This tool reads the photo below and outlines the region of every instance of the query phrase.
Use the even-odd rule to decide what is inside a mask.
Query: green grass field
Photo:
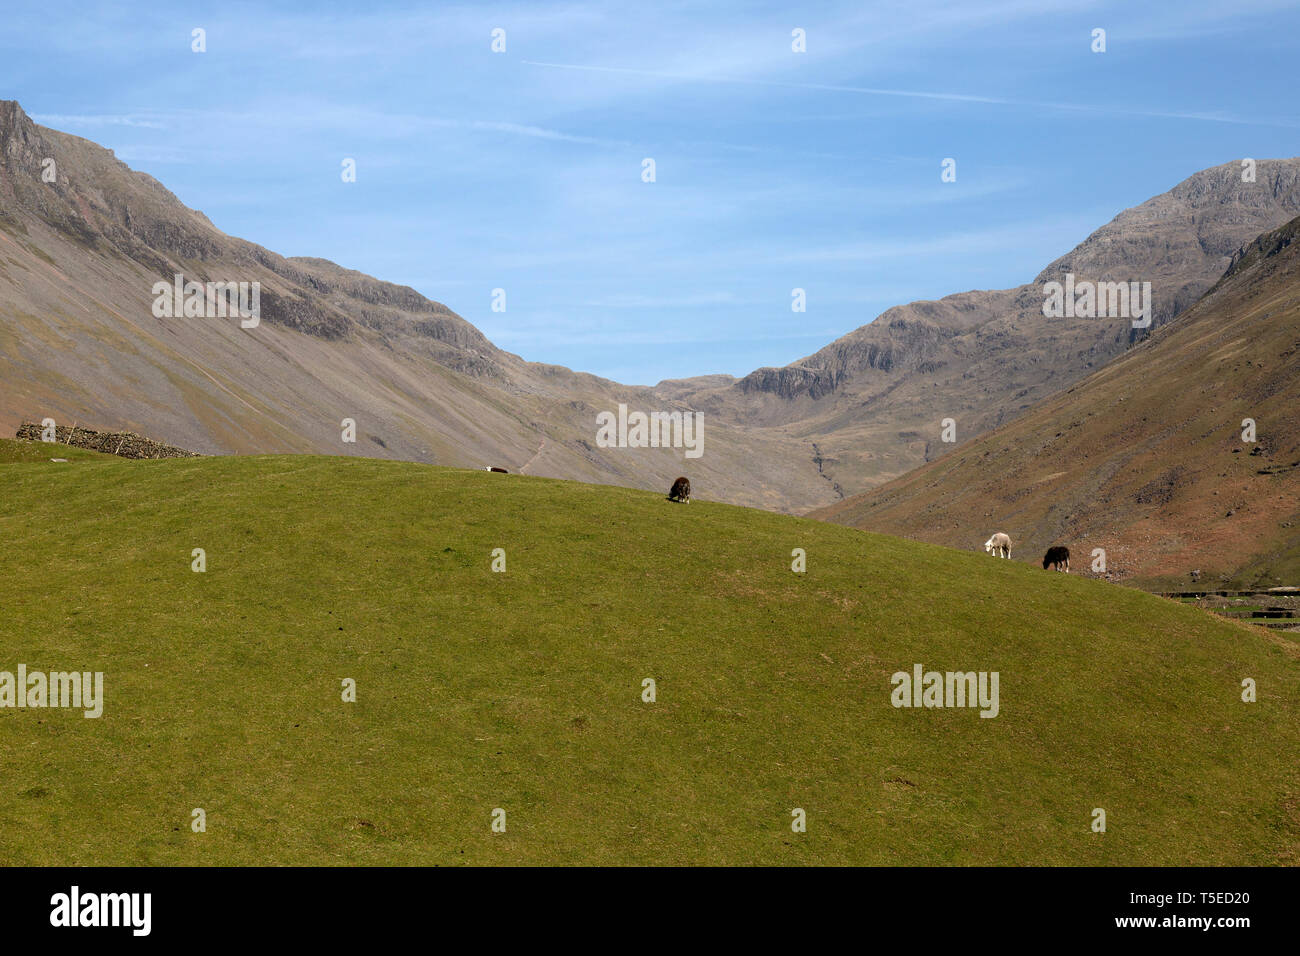
[[[99,720],[66,709],[0,709],[0,862],[7,864],[1300,864],[1300,659],[1295,642],[1145,593],[1009,562],[791,517],[698,501],[684,507],[642,491],[386,461],[319,457],[226,457],[148,462],[0,441],[0,572],[4,647],[0,670],[103,670],[106,702]],[[1000,672],[1000,711],[892,708],[890,675],[919,663],[929,669]],[[807,549],[807,573],[791,572],[792,548]],[[791,832],[792,808],[807,811],[807,833]],[[1242,703],[1241,681],[1257,680],[1259,701]],[[1106,809],[1107,832],[1091,831],[1093,808]],[[642,702],[642,679],[657,681],[657,702]],[[206,810],[207,832],[191,831],[192,809]],[[206,573],[191,571],[192,549],[206,550]],[[491,831],[493,809],[506,810],[506,833]],[[356,679],[357,702],[342,701],[343,679]],[[506,550],[506,572],[491,571],[494,548]]]

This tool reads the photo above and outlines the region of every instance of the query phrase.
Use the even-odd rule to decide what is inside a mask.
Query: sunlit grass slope
[[[791,517],[698,501],[683,507],[648,492],[384,461],[315,457],[231,457],[142,462],[0,442],[1,669],[104,671],[106,704],[98,720],[64,709],[0,709],[0,861],[10,864],[689,864],[1294,864],[1300,861],[1300,668],[1294,644],[1140,592],[990,558]],[[984,720],[975,709],[894,709],[889,676],[919,663],[938,671],[999,671],[1001,714]],[[807,573],[791,572],[792,549],[806,549]],[[807,833],[791,832],[792,809],[807,811]],[[1257,681],[1259,701],[1242,703],[1241,681]],[[1107,832],[1091,832],[1094,807],[1107,811]],[[193,548],[205,549],[207,572],[191,571]],[[193,809],[206,810],[207,832],[192,832]],[[493,809],[505,809],[506,833],[491,831]],[[357,702],[342,700],[343,679],[356,680]],[[657,701],[643,702],[643,679],[656,680]],[[490,570],[495,548],[505,549],[505,573]]]

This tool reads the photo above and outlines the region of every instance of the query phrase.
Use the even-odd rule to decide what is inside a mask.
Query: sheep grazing
[[[999,532],[992,535],[984,545],[986,552],[995,554],[1002,558],[1010,559],[1011,555],[1011,539],[1007,534]]]
[[[1052,546],[1047,550],[1042,563],[1044,570],[1053,565],[1055,570],[1060,571],[1069,572],[1069,548],[1062,546]]]
[[[668,500],[685,503],[690,503],[691,489],[689,479],[685,477],[678,477],[674,482],[668,494]]]

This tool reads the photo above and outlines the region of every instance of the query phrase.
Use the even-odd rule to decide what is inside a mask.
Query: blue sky
[[[891,305],[971,289],[1017,286],[1118,213],[1208,166],[1238,159],[1296,156],[1300,114],[1294,104],[1300,16],[1295,3],[1011,0],[920,0],[810,4],[657,2],[648,4],[239,4],[31,4],[8,10],[0,40],[0,98],[16,98],[38,122],[95,140],[154,176],[225,231],[287,255],[321,256],[441,300],[511,352],[632,383],[787,364],[867,322]],[[807,312],[791,313],[791,289],[806,289]],[[342,159],[356,159],[357,182],[341,181]],[[1106,29],[1106,53],[1091,52],[1093,28]],[[943,159],[956,159],[956,182],[940,182]],[[195,27],[206,30],[206,53],[190,51]],[[490,310],[494,288],[506,289],[506,312]],[[795,28],[806,31],[806,54],[790,49]],[[506,53],[490,50],[495,28],[505,29]],[[646,157],[656,160],[656,183],[641,181]]]

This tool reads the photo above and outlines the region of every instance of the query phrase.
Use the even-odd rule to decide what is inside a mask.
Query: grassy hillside
[[[673,864],[1295,864],[1300,862],[1300,661],[1295,643],[1139,592],[966,553],[792,517],[700,502],[681,507],[648,492],[357,458],[271,457],[127,461],[59,448],[0,442],[0,580],[4,580],[4,670],[103,670],[107,703],[98,721],[67,710],[0,709],[0,860],[9,864],[538,864],[542,863]],[[1000,672],[1000,716],[982,720],[975,709],[893,709],[889,675],[913,667]],[[1240,701],[1242,678],[1258,681],[1258,703]],[[791,549],[807,549],[807,573],[791,572]],[[206,809],[208,832],[191,832],[191,809]],[[791,832],[791,809],[807,810],[807,833]],[[1090,831],[1094,807],[1108,811],[1107,833]],[[191,572],[191,549],[206,549],[207,572]],[[506,549],[506,573],[490,571],[492,549]],[[506,809],[507,832],[491,832],[493,808]],[[657,702],[642,702],[642,679],[657,680]],[[342,679],[357,680],[357,702],[341,700]]]
[[[1105,549],[1109,573],[1155,589],[1191,588],[1194,569],[1201,587],[1268,587],[1300,583],[1300,374],[1300,218],[1257,239],[1215,288],[1171,325],[1078,384],[1047,399],[1013,423],[971,440],[942,458],[873,491],[815,512],[815,516],[847,525],[967,548],[978,547],[994,530],[1006,531],[1018,545],[1015,557],[1038,562],[1049,545],[1068,544],[1075,556],[1075,570],[1088,571],[1093,548]],[[1243,421],[1254,420],[1256,442],[1243,441]]]

